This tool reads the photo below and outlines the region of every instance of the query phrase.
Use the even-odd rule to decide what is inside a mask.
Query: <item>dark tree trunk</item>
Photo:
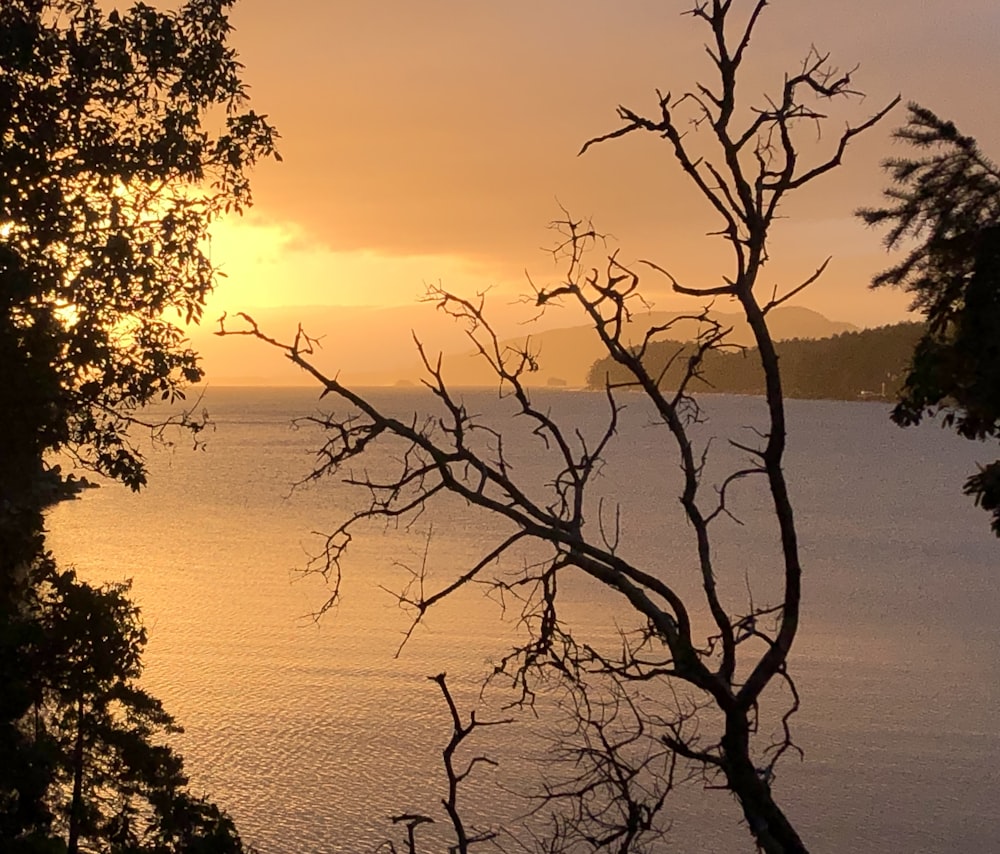
[[[750,830],[760,849],[768,854],[806,854],[807,849],[792,825],[774,799],[768,782],[758,772],[749,755],[749,723],[744,713],[729,714],[725,735],[722,742],[725,757],[724,768],[728,785],[739,801]]]

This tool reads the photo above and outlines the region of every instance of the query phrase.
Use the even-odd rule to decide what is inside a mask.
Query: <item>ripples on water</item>
[[[196,791],[208,793],[233,814],[245,837],[265,853],[367,851],[397,832],[386,817],[404,811],[433,812],[444,789],[438,756],[451,728],[436,687],[423,677],[445,670],[462,709],[474,707],[482,675],[513,637],[494,605],[471,591],[433,613],[398,660],[393,657],[408,621],[379,585],[398,590],[406,575],[393,561],[419,563],[424,533],[373,531],[352,547],[340,607],[317,623],[309,617],[327,597],[320,578],[298,576],[316,542],[309,532],[328,529],[351,508],[351,497],[333,480],[290,493],[290,484],[308,472],[319,436],[289,427],[291,417],[316,410],[316,395],[306,390],[211,389],[206,400],[216,423],[207,452],[157,451],[151,456],[151,486],[138,498],[112,484],[52,510],[50,542],[58,557],[94,579],[131,577],[150,632],[145,681],[187,728],[180,741]],[[804,618],[792,661],[804,702],[794,729],[807,761],[788,760],[779,770],[778,795],[815,851],[982,852],[1000,850],[1000,694],[1000,596],[996,582],[1000,544],[988,533],[988,518],[960,495],[960,483],[991,448],[964,443],[933,426],[903,431],[892,426],[882,405],[791,401],[789,470],[806,565]],[[676,498],[677,462],[662,450],[663,435],[636,400],[627,411],[599,488],[623,504],[623,550],[645,566],[668,572],[691,554]],[[746,488],[736,498],[745,527],[721,526],[718,551],[723,582],[741,596],[749,577],[759,601],[776,554],[758,492]],[[693,791],[675,802],[672,849],[689,852],[750,851],[734,802],[722,794]],[[432,569],[442,572],[467,565],[491,530],[454,507],[436,523],[431,543]],[[711,418],[701,436],[732,436],[760,419],[759,400],[719,396],[704,401]],[[491,730],[491,755],[506,760],[497,776],[511,786],[524,782],[525,726]],[[597,394],[550,393],[539,395],[585,432],[597,430],[606,404]],[[468,790],[469,816],[484,822],[502,821],[511,799],[497,796],[487,774]],[[565,587],[576,621],[608,636],[607,606],[595,607],[592,587]],[[530,455],[535,446],[510,439],[524,471],[541,483],[546,464]],[[403,414],[420,405],[414,392],[374,393]],[[716,474],[735,459],[722,441],[713,444]],[[493,395],[471,394],[470,409],[498,411]]]

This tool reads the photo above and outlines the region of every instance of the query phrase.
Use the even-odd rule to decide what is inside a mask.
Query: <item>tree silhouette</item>
[[[262,157],[274,155],[275,129],[249,107],[236,54],[227,43],[230,0],[189,0],[166,12],[138,3],[126,12],[108,11],[96,0],[5,0],[0,5],[0,376],[0,756],[0,846],[5,851],[76,851],[88,834],[109,831],[91,792],[105,792],[116,774],[122,798],[132,784],[130,760],[145,763],[143,772],[178,776],[180,768],[154,750],[141,756],[144,737],[169,724],[158,704],[128,684],[141,642],[129,631],[129,610],[111,589],[100,593],[56,574],[44,549],[43,509],[80,486],[48,465],[47,455],[60,450],[79,464],[138,489],[146,480],[145,466],[135,443],[137,429],[160,435],[169,424],[142,419],[140,408],[150,400],[179,398],[202,373],[179,324],[199,320],[216,272],[203,249],[210,225],[221,213],[250,205],[249,168]],[[226,824],[212,806],[172,793],[170,803],[147,799],[157,815],[176,823],[157,850],[168,850],[192,828]],[[72,637],[82,643],[93,621],[103,621],[106,639],[121,631],[114,655],[95,647],[68,667]],[[88,757],[88,738],[113,738],[117,766],[104,768]],[[131,731],[106,711],[111,700],[126,709]],[[113,677],[120,696],[106,697],[102,681]],[[60,804],[63,784],[73,792],[68,813]],[[199,420],[186,414],[175,420],[197,432]],[[122,841],[119,850],[148,850]]]
[[[68,854],[85,851],[169,852],[180,851],[242,852],[243,847],[231,821],[214,805],[189,793],[181,759],[164,741],[165,736],[181,731],[159,701],[139,686],[146,635],[137,608],[129,598],[128,583],[95,587],[78,579],[73,571],[58,571],[49,558],[39,563],[33,582],[38,595],[33,614],[38,625],[37,642],[27,650],[32,665],[30,735],[37,752],[48,756],[54,774],[44,798],[56,831],[65,841]]]
[[[202,374],[177,322],[199,320],[216,272],[203,249],[210,223],[224,210],[240,210],[251,202],[247,170],[261,157],[274,154],[275,132],[266,119],[249,109],[236,55],[227,44],[229,0],[190,0],[171,13],[138,4],[126,13],[104,12],[96,0],[9,0],[0,6],[0,277],[0,348],[5,380],[0,393],[0,409],[10,415],[0,428],[0,490],[9,508],[2,525],[4,562],[15,550],[12,538],[25,527],[9,512],[34,506],[43,451],[63,449],[87,466],[136,488],[146,481],[142,460],[129,433],[142,425],[136,411],[149,400],[183,396],[183,388]]]
[[[468,854],[474,847],[494,842],[498,835],[496,831],[475,829],[466,825],[459,804],[459,789],[479,765],[497,766],[497,762],[484,755],[478,753],[463,763],[456,759],[456,754],[465,742],[477,729],[511,723],[512,719],[484,721],[477,718],[474,712],[470,713],[468,723],[464,723],[455,701],[447,685],[445,672],[427,678],[437,684],[448,708],[452,725],[452,734],[441,752],[447,785],[446,796],[441,799],[441,806],[446,814],[454,836],[454,843],[449,846],[449,854]],[[405,813],[389,817],[394,825],[403,825],[406,830],[406,854],[419,854],[415,831],[423,825],[434,823],[434,818],[418,813]],[[377,851],[397,854],[396,844],[389,840],[380,845]]]
[[[886,207],[859,210],[859,216],[870,225],[889,226],[884,241],[889,250],[908,246],[905,258],[873,279],[873,287],[898,286],[914,294],[913,306],[927,318],[927,330],[916,345],[907,377],[892,417],[901,426],[917,425],[927,415],[943,412],[943,423],[965,438],[982,440],[1000,435],[1000,171],[980,150],[975,140],[960,133],[954,125],[915,103],[909,105],[908,121],[894,135],[924,155],[886,160],[884,167],[894,182],[885,191]],[[1000,537],[1000,461],[993,461],[967,480],[963,490],[992,515],[992,529]]]
[[[565,745],[573,777],[550,785],[543,798],[555,811],[551,839],[537,840],[540,851],[564,851],[583,841],[593,850],[638,851],[664,830],[665,799],[678,780],[692,779],[733,792],[756,844],[766,852],[803,852],[806,846],[776,798],[773,783],[777,762],[795,748],[789,724],[799,698],[787,664],[799,626],[803,574],[790,492],[783,465],[787,434],[782,379],[766,315],[816,280],[827,264],[780,293],[759,294],[770,228],[787,197],[839,166],[851,140],[877,122],[896,102],[818,145],[815,130],[835,102],[857,95],[850,73],[839,72],[815,49],[761,104],[745,105],[737,100],[737,79],[767,3],[698,2],[689,14],[706,28],[714,79],[679,96],[659,92],[653,117],[620,106],[621,126],[583,146],[645,132],[665,141],[668,156],[698,191],[717,222],[729,269],[708,286],[680,282],[656,261],[627,265],[615,251],[595,263],[590,257],[605,241],[589,222],[566,215],[556,224],[561,281],[534,288],[538,309],[563,300],[584,310],[609,356],[628,373],[624,382],[603,381],[608,420],[595,436],[576,424],[563,424],[531,395],[524,380],[539,362],[531,348],[505,349],[487,320],[482,297],[470,300],[435,287],[428,296],[462,323],[520,422],[548,449],[558,471],[546,485],[526,480],[504,441],[503,426],[472,411],[448,385],[440,363],[422,349],[432,412],[401,419],[320,367],[313,339],[301,329],[291,343],[274,340],[245,315],[239,329],[222,323],[221,332],[253,335],[281,349],[347,411],[312,418],[329,432],[313,477],[338,476],[361,491],[357,507],[330,532],[316,568],[331,578],[336,602],[342,563],[359,528],[371,520],[408,525],[452,496],[504,525],[505,533],[482,545],[481,558],[434,585],[423,574],[399,597],[417,625],[433,606],[463,588],[483,584],[504,602],[518,602],[526,638],[497,665],[528,701],[554,678],[570,691],[574,742]],[[739,304],[753,333],[766,401],[766,420],[749,439],[730,439],[745,462],[715,483],[704,482],[708,449],[691,428],[706,418],[693,392],[707,354],[726,346],[727,331],[700,308],[690,314],[702,327],[695,346],[681,358],[679,382],[668,392],[642,360],[653,337],[669,337],[670,325],[650,328],[636,347],[623,330],[642,300],[641,273],[666,277],[676,292],[702,300],[729,298]],[[623,387],[640,391],[652,409],[663,452],[648,464],[650,478],[680,466],[679,498],[692,543],[682,555],[665,542],[652,566],[634,563],[623,546],[614,497],[594,498],[603,462],[616,439]],[[732,493],[754,478],[773,515],[766,535],[781,545],[769,585],[779,592],[775,601],[756,600],[741,567],[726,566],[717,556],[718,531],[732,515]],[[598,583],[609,604],[627,604],[633,620],[611,644],[577,636],[562,617],[564,580],[575,573]],[[382,452],[378,466],[364,464],[377,448]]]

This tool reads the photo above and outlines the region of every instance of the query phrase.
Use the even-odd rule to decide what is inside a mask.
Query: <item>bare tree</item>
[[[399,595],[418,623],[435,604],[473,583],[490,585],[500,596],[519,595],[527,637],[499,666],[530,700],[540,678],[553,673],[573,687],[580,738],[573,749],[578,775],[548,788],[545,802],[573,799],[552,839],[537,847],[554,852],[582,843],[594,850],[637,851],[657,828],[665,796],[678,779],[696,775],[704,784],[734,793],[756,844],[766,852],[805,852],[800,835],[773,796],[774,765],[794,747],[789,723],[799,699],[787,665],[799,624],[802,570],[793,509],[783,465],[787,430],[781,376],[766,316],[820,277],[827,262],[797,285],[760,295],[761,269],[768,259],[768,233],[785,198],[839,166],[851,139],[877,123],[897,101],[826,140],[816,134],[832,101],[855,98],[851,72],[841,73],[815,47],[763,105],[737,108],[737,78],[767,1],[705,0],[688,12],[710,31],[707,48],[716,79],[678,97],[660,93],[653,117],[620,106],[621,125],[582,147],[638,133],[656,134],[714,214],[732,269],[715,284],[697,286],[680,282],[656,261],[627,264],[613,251],[594,268],[587,257],[603,240],[590,224],[567,215],[557,224],[562,280],[551,286],[532,286],[540,310],[557,301],[575,303],[585,312],[610,356],[629,371],[630,382],[606,386],[607,421],[597,437],[564,425],[532,399],[524,379],[538,364],[531,348],[505,349],[485,316],[482,298],[466,299],[435,287],[429,297],[466,326],[469,337],[496,375],[499,389],[558,461],[558,473],[547,486],[519,481],[499,428],[473,413],[447,383],[442,366],[418,345],[436,408],[430,415],[398,419],[318,366],[313,339],[301,330],[290,344],[271,339],[246,315],[243,328],[221,333],[253,335],[278,347],[350,412],[313,419],[329,433],[313,478],[334,474],[364,491],[367,499],[327,537],[317,567],[331,579],[336,602],[342,562],[357,526],[368,521],[408,522],[449,494],[506,521],[510,533],[483,547],[481,558],[432,590],[421,580]],[[640,273],[666,277],[676,292],[702,300],[738,300],[755,339],[766,390],[766,420],[753,442],[730,441],[747,462],[717,482],[703,483],[708,449],[694,440],[691,427],[705,418],[694,391],[705,353],[727,345],[727,332],[700,308],[701,336],[675,356],[684,371],[669,390],[642,360],[649,341],[670,335],[669,326],[651,327],[637,346],[625,336],[641,298]],[[680,594],[692,563],[662,555],[653,568],[635,564],[619,548],[617,518],[603,505],[593,514],[594,479],[617,434],[622,385],[640,390],[667,431],[663,455],[677,455],[681,471],[680,500],[696,549],[697,597]],[[716,563],[713,535],[730,512],[729,492],[748,477],[763,479],[780,548],[776,602],[756,603],[744,583],[730,584]],[[575,636],[561,617],[559,583],[567,573],[583,573],[630,607],[640,624],[612,653]],[[386,476],[368,474],[358,462],[381,446],[395,446],[396,469]],[[528,543],[545,554],[513,575],[498,569]],[[759,724],[765,713],[778,737]]]
[[[447,782],[447,794],[441,801],[441,805],[448,817],[454,837],[454,843],[448,846],[449,854],[467,854],[475,846],[493,841],[497,835],[496,831],[469,829],[459,807],[459,788],[479,764],[497,766],[497,762],[482,754],[477,754],[471,757],[461,770],[456,763],[456,753],[465,741],[476,729],[513,723],[513,719],[483,721],[477,718],[474,711],[470,713],[468,723],[464,723],[455,701],[447,685],[445,672],[428,678],[437,684],[448,707],[453,728],[451,736],[442,750],[442,760]],[[419,813],[404,813],[389,817],[393,824],[402,824],[406,829],[406,854],[417,854],[419,850],[416,839],[416,829],[422,825],[435,823],[433,818]],[[396,854],[396,846],[390,841],[383,844],[376,850]]]

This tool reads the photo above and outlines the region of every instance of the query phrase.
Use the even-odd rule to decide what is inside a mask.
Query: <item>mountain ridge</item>
[[[434,359],[441,353],[445,379],[453,386],[496,386],[497,380],[489,367],[470,351],[463,325],[428,303],[414,306],[372,307],[305,306],[246,309],[265,333],[279,340],[292,340],[299,324],[319,342],[315,355],[317,367],[352,384],[388,386],[418,382],[425,374],[417,353],[412,330],[416,330],[429,356]],[[545,327],[546,315],[529,323],[517,322],[517,311],[524,312],[523,306],[498,306],[497,330],[503,348],[518,348],[527,340],[532,351],[539,353],[539,370],[525,377],[529,385],[584,387],[591,364],[606,354],[592,327],[583,323]],[[217,324],[214,318],[191,331],[192,347],[202,354],[208,382],[223,385],[311,385],[315,381],[262,342],[243,336],[216,337]],[[830,320],[811,309],[782,305],[768,315],[776,339],[825,337],[858,328],[851,324]],[[628,337],[631,344],[639,341],[650,326],[665,325],[675,318],[693,314],[674,311],[648,311],[635,314]],[[753,342],[745,321],[734,312],[712,312],[718,321],[733,328],[730,340],[745,347]],[[677,337],[686,326],[688,338],[696,332],[695,323],[675,321],[672,329],[656,337]],[[227,327],[238,330],[242,321],[230,315]]]
[[[523,378],[529,386],[547,385],[579,388],[587,385],[587,376],[592,364],[608,354],[591,326],[582,324],[543,330],[537,333],[507,338],[500,342],[500,348],[515,352],[527,343],[529,351],[537,357],[538,369]],[[853,324],[830,320],[814,310],[801,307],[777,307],[769,315],[769,325],[775,340],[827,338],[845,332],[858,331]],[[698,333],[699,323],[694,312],[649,311],[636,314],[626,328],[626,343],[631,346],[640,343],[649,328],[666,327],[653,336],[652,340],[693,340]],[[496,384],[495,375],[475,352],[460,355],[446,354],[443,360],[446,380],[454,386],[479,386]],[[744,317],[736,312],[712,311],[710,315],[715,321],[732,330],[726,338],[727,343],[745,347],[754,345],[753,334]]]

